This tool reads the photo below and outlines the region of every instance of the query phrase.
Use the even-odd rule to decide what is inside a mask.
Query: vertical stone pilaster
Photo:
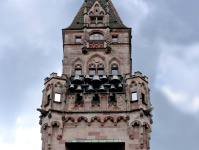
[[[99,94],[100,100],[100,110],[105,111],[109,110],[108,109],[108,94]]]
[[[90,111],[91,109],[91,104],[93,97],[92,99],[92,94],[84,94],[83,97],[84,103],[84,107],[85,111]]]

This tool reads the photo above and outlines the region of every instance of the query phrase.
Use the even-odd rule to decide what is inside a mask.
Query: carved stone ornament
[[[51,113],[49,113],[48,116],[49,120],[52,116]]]
[[[42,120],[40,118],[39,123],[39,125],[42,125]]]
[[[57,138],[57,140],[61,140],[62,139],[62,135],[58,135]]]
[[[65,121],[66,120],[65,116],[62,116],[62,121]]]
[[[88,52],[87,47],[83,46],[85,47],[82,47],[82,52],[83,54],[87,54]]]

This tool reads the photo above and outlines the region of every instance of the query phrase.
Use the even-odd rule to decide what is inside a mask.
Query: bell
[[[79,84],[76,90],[76,92],[82,92],[82,88]]]
[[[73,83],[78,84],[82,83],[82,78],[78,75],[76,75],[73,80]]]
[[[110,83],[120,83],[120,80],[118,76],[117,75],[113,75],[112,79],[111,79]]]
[[[104,85],[101,85],[98,91],[99,92],[106,92]]]
[[[101,82],[101,81],[98,75],[94,75],[94,76],[91,82],[93,84],[100,84]]]
[[[89,85],[88,90],[87,88],[87,92],[94,92],[94,89],[92,85]]]
[[[71,90],[69,91],[74,91],[75,89],[75,88],[74,84],[71,84],[69,88]]]
[[[89,75],[86,75],[84,80],[85,80],[86,83],[88,83],[92,80],[91,79]]]
[[[117,88],[118,91],[123,91],[123,87],[122,84],[119,84]]]
[[[107,76],[105,75],[104,74],[101,80],[103,83],[107,82]]]
[[[110,92],[115,92],[116,90],[116,89],[115,85],[111,85],[110,90]]]

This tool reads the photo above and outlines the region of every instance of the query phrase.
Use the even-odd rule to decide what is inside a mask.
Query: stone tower
[[[150,146],[149,142],[150,138],[152,119],[150,98],[148,84],[148,78],[137,71],[133,76],[131,69],[131,28],[126,27],[123,23],[111,1],[112,0],[85,0],[71,25],[69,27],[62,30],[63,40],[63,71],[61,76],[57,76],[55,72],[44,80],[44,87],[41,108],[37,110],[41,112],[40,120],[42,139],[42,150],[77,150],[81,149],[90,150],[94,149],[99,150],[149,150]]]

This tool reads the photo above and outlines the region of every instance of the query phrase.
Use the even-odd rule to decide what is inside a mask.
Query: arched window
[[[75,75],[81,75],[82,73],[82,66],[79,64],[78,63],[75,67]]]
[[[92,75],[98,74],[99,75],[104,75],[104,65],[103,64],[99,64],[96,66],[95,64],[91,64],[90,66],[89,64],[89,74]]]
[[[118,65],[117,64],[113,64],[111,67],[112,74],[117,75],[118,73]]]
[[[90,35],[90,40],[104,40],[104,36],[100,33],[94,33]]]

